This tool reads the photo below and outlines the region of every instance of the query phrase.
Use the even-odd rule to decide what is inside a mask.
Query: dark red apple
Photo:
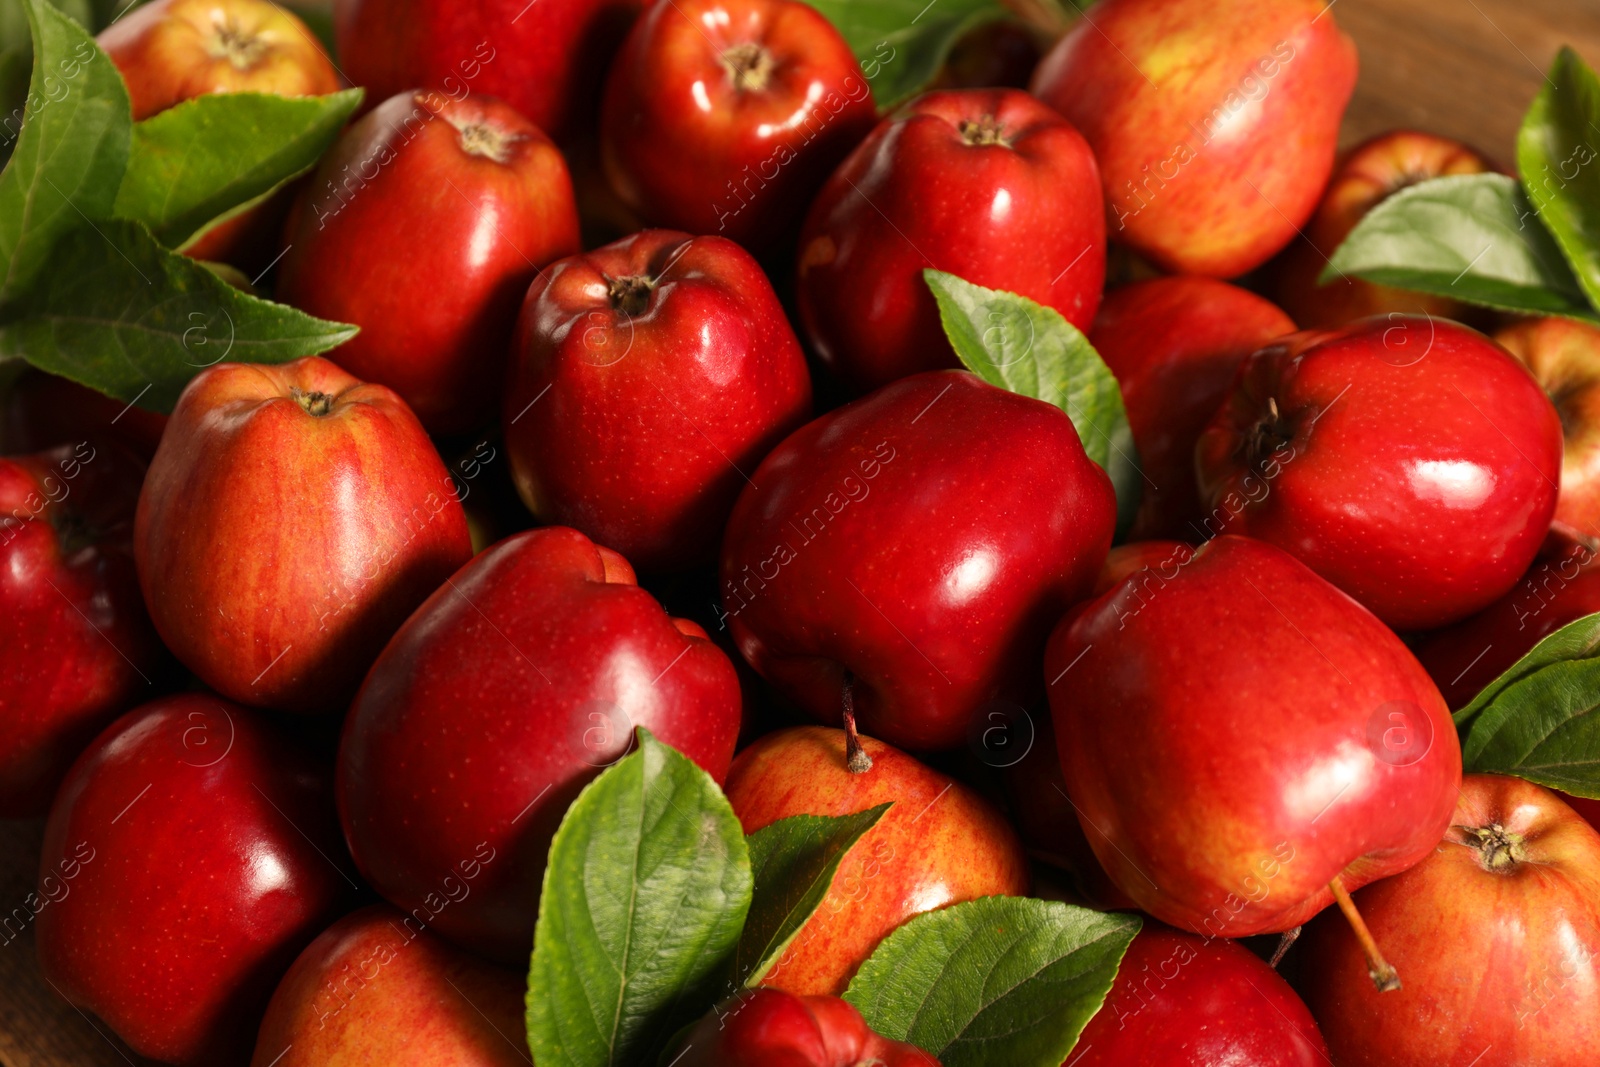
[[[1308,927],[1303,943],[1303,992],[1340,1067],[1435,1067],[1440,1064],[1504,1067],[1589,1067],[1600,1039],[1600,835],[1549,791],[1520,779],[1477,775],[1467,777],[1444,839],[1417,867],[1370,886],[1355,896],[1370,929],[1400,969],[1406,982],[1399,992],[1379,997],[1363,978],[1361,950],[1336,916],[1324,916]]]
[[[646,571],[672,570],[712,560],[734,501],[763,457],[811,414],[811,385],[803,354],[771,285],[752,256],[727,239],[654,229],[553,265],[535,281],[523,306],[503,413],[507,450],[521,496],[541,522],[574,526]]]
[[[1297,333],[1255,353],[1245,364],[1233,393],[1202,436],[1195,455],[1202,496],[1219,530],[1263,539],[1285,548],[1397,630],[1424,629],[1452,623],[1486,607],[1513,587],[1539,552],[1555,512],[1562,456],[1562,428],[1558,413],[1531,374],[1504,350],[1473,330],[1445,320],[1400,316],[1369,319],[1335,331]]]
[[[834,173],[812,206],[800,239],[797,303],[808,335],[822,363],[861,392],[918,371],[959,366],[922,271],[932,267],[989,288],[1015,292],[1055,309],[1074,325],[1086,331],[1098,307],[1105,274],[1105,220],[1095,159],[1083,137],[1050,108],[1016,90],[972,90],[927,93],[882,122]]]
[[[846,770],[846,735],[838,730],[810,725],[769,734],[742,751],[727,775],[726,793],[747,835],[783,818],[804,814],[836,817],[863,811],[887,802],[893,805],[842,859],[826,897],[761,984],[799,995],[842,995],[854,973],[882,939],[917,914],[984,896],[1027,894],[1029,886],[1028,862],[1015,833],[998,811],[972,790],[872,737],[860,739],[873,765],[864,774]]]
[[[1574,320],[1554,317],[1524,320],[1495,333],[1495,340],[1528,367],[1546,391],[1560,416],[1565,439],[1555,520],[1590,538],[1600,538],[1600,329]]]
[[[970,722],[986,702],[1001,698],[1025,705],[1038,694],[1037,662],[1046,634],[1065,608],[1089,590],[1110,546],[1116,506],[1110,480],[1085,454],[1071,420],[1059,408],[991,386],[966,371],[937,371],[906,378],[806,425],[778,446],[753,474],[730,519],[721,561],[723,618],[747,661],[824,722],[840,723],[847,698],[863,731],[909,749],[953,748],[965,743]]]
[[[86,743],[139,696],[154,695],[153,680],[165,656],[141,598],[133,556],[133,518],[145,466],[119,445],[86,441],[33,455],[0,459],[0,679],[0,818],[43,816],[63,775]]]
[[[265,1011],[251,1067],[318,1067],[413,1063],[453,1067],[524,1067],[528,1064],[523,1015],[524,978],[476,959],[429,933],[421,924],[388,905],[378,904],[357,911],[331,926],[307,947],[284,976]]]
[[[568,528],[550,527],[513,536],[479,555],[418,608],[378,658],[347,718],[339,754],[338,797],[346,838],[363,873],[382,894],[422,925],[492,958],[526,965],[548,848],[565,810],[586,784],[631,748],[634,727],[644,727],[720,780],[728,769],[740,723],[740,693],[733,665],[696,624],[671,617],[637,585],[625,559]]]
[[[1231,388],[1239,365],[1247,355],[1277,338],[1295,331],[1295,324],[1276,306],[1247,290],[1199,276],[1176,276],[1135,283],[1108,293],[1088,337],[1119,382],[1146,481],[1138,516],[1129,534],[1131,539],[1178,538],[1201,540],[1217,532],[1205,520],[1194,473],[1195,443]]]
[[[624,204],[652,225],[726,237],[759,251],[790,235],[805,207],[828,174],[874,124],[875,110],[869,84],[847,42],[819,12],[795,0],[677,0],[649,5],[631,30],[607,77],[600,128],[601,159],[612,187]]]
[[[147,464],[154,454],[168,420],[167,416],[119,401],[72,381],[29,368],[21,373],[0,396],[0,452],[9,455],[42,451],[64,444],[76,445],[86,440],[114,440]]]
[[[837,996],[799,996],[773,989],[760,988],[742,992],[720,1003],[687,1034],[673,1062],[677,1067],[918,1067],[938,1067],[938,1060],[915,1046],[888,1040],[870,1030],[857,1009]]]
[[[260,714],[197,692],[156,701],[119,718],[79,757],[54,801],[40,859],[41,896],[53,879],[65,886],[37,916],[38,963],[46,980],[77,1006],[98,1016],[137,1052],[162,1062],[203,1067],[244,1059],[274,986],[300,950],[346,906],[356,890],[339,840],[328,771],[284,738]]]
[[[535,126],[498,99],[478,96],[457,100],[436,92],[406,92],[390,98],[348,130],[324,158],[290,218],[276,296],[312,314],[362,327],[362,332],[329,356],[353,374],[396,390],[433,434],[469,431],[492,417],[520,300],[543,264],[578,251],[577,217],[568,173],[560,152]]]
[[[1305,1004],[1276,972],[1246,948],[1225,938],[1201,937],[1147,922],[1123,956],[1116,980],[1098,1013],[1090,1020],[1067,1062],[1072,1067],[1285,1067],[1325,1067],[1329,1062],[1326,1044]]]
[[[1033,75],[1032,92],[1075,124],[1093,146],[1103,178],[1113,241],[1125,242],[1166,270],[1227,278],[1247,273],[1285,246],[1311,215],[1332,170],[1341,118],[1357,77],[1356,50],[1321,0],[1104,0],[1054,47]]]
[[[136,518],[135,547],[141,585],[156,628],[179,659],[218,692],[241,703],[300,711],[343,710],[372,661],[409,612],[471,556],[469,536],[454,484],[418,421],[391,390],[360,382],[325,360],[313,357],[278,366],[223,364],[200,373],[184,390],[146,478]]]
[[[1454,725],[1438,691],[1407,648],[1372,615],[1279,548],[1244,538],[1223,535],[1204,546],[1170,577],[1139,573],[1063,621],[1050,639],[1045,668],[1067,790],[1097,858],[1119,888],[1157,919],[1211,937],[1288,931],[1323,909],[1335,897],[1334,884],[1348,890],[1403,870],[1427,856],[1447,827],[1462,772]]]

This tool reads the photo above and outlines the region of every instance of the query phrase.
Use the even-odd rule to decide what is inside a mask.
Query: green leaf
[[[83,28],[42,0],[24,0],[33,31],[34,63],[27,108],[12,156],[0,180],[0,303],[10,299],[25,288],[41,270],[57,239],[86,220],[108,215],[127,164],[132,121],[129,100],[120,75]],[[0,137],[8,140],[17,132],[6,119]]]
[[[1550,635],[1455,714],[1457,725],[1465,730],[1462,761],[1467,772],[1511,774],[1577,795],[1600,799],[1600,617],[1599,613],[1577,620]]]
[[[1569,46],[1561,49],[1546,84],[1526,114],[1517,139],[1517,160],[1525,191],[1565,255],[1591,304],[1600,308],[1600,148],[1600,81]]]
[[[336,138],[363,98],[362,90],[354,89],[323,97],[293,98],[254,93],[211,94],[185,101],[134,126],[128,168],[113,208],[116,216],[143,221],[163,244],[177,248],[209,226],[311,169]]]
[[[609,1067],[647,1063],[683,1022],[708,1010],[717,998],[751,900],[752,880],[747,848],[738,820],[717,785],[701,768],[639,729],[639,747],[592,782],[570,807],[552,844],[541,897],[527,993],[528,1044],[539,1067]]]
[[[1560,315],[1600,323],[1600,318],[1516,179],[1497,174],[1476,174],[1437,178],[1417,184],[1385,199],[1363,218],[1332,257],[1320,280],[1325,283],[1341,276],[1357,276],[1379,284],[1433,294],[1507,311]]]
[[[811,5],[827,18],[851,46],[872,89],[873,97],[880,110],[888,109],[918,94],[935,79],[956,40],[980,25],[1010,17],[1010,11],[998,0],[857,0],[810,0]]]
[[[1117,492],[1119,538],[1131,525],[1140,505],[1143,477],[1118,382],[1085,336],[1056,311],[1019,295],[980,287],[948,273],[925,268],[924,275],[938,304],[944,329],[959,358],[968,369],[991,384],[1053,404],[1068,413],[1089,456],[1108,473]]]
[[[734,985],[757,986],[785,952],[827,894],[840,862],[857,841],[880,820],[892,804],[886,803],[861,812],[839,817],[804,815],[778,820],[747,838],[754,878],[753,900],[733,962]]]
[[[892,1039],[911,1042],[938,1057],[945,1067],[1062,1067],[1085,1025],[1100,1007],[1115,978],[1122,957],[1142,922],[1136,915],[1102,913],[1061,903],[1021,898],[988,897],[916,916],[885,939],[860,969],[845,994],[875,1031]]]
[[[250,296],[226,284],[202,264],[162,248],[141,223],[109,219],[96,223],[82,222],[53,248],[48,270],[0,317],[0,355],[19,355],[38,367],[150,410],[169,411],[184,386],[200,370],[226,359],[237,362],[276,363],[332,349],[355,335],[356,327],[319,320],[292,308]]]

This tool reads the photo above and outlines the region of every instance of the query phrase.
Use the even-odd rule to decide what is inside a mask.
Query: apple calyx
[[[957,129],[964,143],[969,146],[998,145],[1004,147],[1011,147],[1011,141],[1005,126],[993,115],[985,115],[976,120],[965,119],[958,124]]]
[[[1329,886],[1340,909],[1349,923],[1367,959],[1369,975],[1380,993],[1400,990],[1401,984],[1397,970],[1385,959],[1339,876],[1334,876]]]
[[[503,165],[510,162],[511,148],[520,138],[492,124],[480,122],[469,122],[457,125],[459,144],[462,151],[469,155],[485,158]]]
[[[871,757],[865,752],[858,735],[854,710],[854,688],[855,680],[853,674],[847,670],[844,675],[841,696],[841,705],[843,722],[846,735],[846,768],[850,774],[861,774],[871,770],[873,763]]]
[[[776,61],[770,52],[756,42],[746,42],[734,46],[723,52],[720,59],[734,87],[741,92],[760,92],[767,88],[776,65]]]
[[[1456,827],[1468,840],[1464,843],[1476,852],[1480,864],[1484,870],[1495,873],[1509,874],[1527,860],[1524,836],[1503,828],[1499,823],[1484,827]]]
[[[641,315],[648,309],[651,295],[658,279],[647,275],[633,275],[613,279],[609,281],[608,294],[614,308],[631,317]]]
[[[1246,433],[1244,442],[1247,464],[1251,470],[1259,471],[1269,459],[1288,447],[1294,441],[1294,430],[1288,419],[1281,413],[1276,398],[1267,399],[1267,411]]]
[[[270,46],[260,35],[244,29],[229,18],[215,22],[215,31],[208,43],[208,52],[213,58],[227,61],[238,71],[247,71],[255,67],[269,50]]]
[[[317,391],[308,392],[297,388],[291,388],[291,396],[308,415],[319,418],[327,416],[330,412],[336,399],[333,395]]]

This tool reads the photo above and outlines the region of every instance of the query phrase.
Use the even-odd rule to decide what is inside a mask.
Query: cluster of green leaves
[[[527,995],[527,1030],[534,1061],[544,1067],[625,1067],[670,1062],[688,1026],[728,995],[759,983],[789,948],[824,899],[842,858],[889,810],[889,804],[838,818],[803,816],[781,820],[747,837],[717,783],[690,761],[640,728],[636,749],[591,783],[569,809],[552,844],[539,908]],[[1059,1067],[1108,992],[1124,952],[1139,928],[1140,919],[1030,899],[986,898],[917,917],[886,939],[855,976],[846,995],[877,1032],[924,1047],[950,1067],[997,1063],[1026,1067]]]
[[[1497,173],[1436,178],[1405,189],[1376,206],[1355,228],[1333,256],[1321,281],[1349,276],[1507,311],[1569,317],[1600,324],[1600,80],[1569,47],[1558,55],[1545,86],[1526,115],[1518,136],[1517,163],[1522,181]]]
[[[359,89],[308,100],[253,94],[206,95],[134,124],[126,87],[116,68],[79,23],[44,0],[20,0],[30,25],[34,62],[19,130],[13,117],[0,133],[16,143],[0,180],[0,361],[20,359],[120,399],[167,412],[194,373],[223,359],[276,363],[332,349],[355,335],[355,327],[317,319],[230,286],[205,266],[177,252],[213,226],[256,205],[311,168],[331,144],[362,99]]]

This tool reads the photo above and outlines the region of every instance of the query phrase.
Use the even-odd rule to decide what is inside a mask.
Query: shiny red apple
[[[937,1059],[913,1045],[888,1040],[870,1030],[857,1009],[846,1001],[833,996],[798,996],[774,989],[761,988],[745,991],[720,1003],[686,1035],[673,1062],[678,1067],[926,1067],[938,1067]]]
[[[1495,340],[1529,368],[1551,399],[1559,415],[1565,439],[1555,520],[1589,538],[1600,537],[1600,328],[1574,320],[1554,317],[1523,320],[1495,333]]]
[[[324,159],[297,204],[286,231],[289,248],[281,266],[276,296],[316,316],[361,326],[362,332],[329,355],[353,375],[394,388],[433,433],[468,432],[492,417],[520,300],[544,264],[578,250],[578,225],[568,170],[559,151],[535,126],[499,100],[476,95],[459,101],[438,92],[405,92],[391,98],[346,131]]]
[[[1072,324],[1086,331],[1098,307],[1105,274],[1105,220],[1095,159],[1083,137],[1060,116],[1025,93],[1013,90],[970,90],[927,93],[884,120],[831,177],[811,207],[801,238],[797,279],[798,306],[809,337],[822,363],[859,392],[919,371],[959,366],[922,271],[936,268],[985,287],[1018,293],[1058,311]]]
[[[141,585],[155,626],[177,657],[217,692],[243,703],[298,711],[343,710],[375,656],[408,614],[472,554],[457,491],[431,443],[405,404],[389,389],[360,382],[324,359],[312,357],[279,366],[223,364],[200,373],[183,391],[145,481],[136,519],[135,550]]]
[[[711,560],[737,496],[766,453],[811,414],[811,385],[803,354],[768,280],[752,256],[727,239],[652,229],[587,254],[556,262],[535,281],[523,306],[503,409],[506,447],[521,496],[541,522],[574,526],[646,571],[671,570]]]
[[[378,891],[419,922],[458,943],[496,959],[526,964],[550,841],[568,806],[586,784],[631,748],[634,727],[645,727],[721,781],[731,759],[740,721],[740,692],[733,665],[695,623],[669,617],[653,597],[638,587],[627,561],[569,528],[550,527],[513,536],[482,553],[447,582],[413,614],[375,663],[347,718],[339,754],[338,797],[346,838],[362,872]]]

